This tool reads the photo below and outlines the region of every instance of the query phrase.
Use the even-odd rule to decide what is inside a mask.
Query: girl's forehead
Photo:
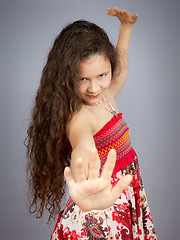
[[[91,55],[84,59],[80,61],[80,65],[85,64],[83,63],[88,64],[90,64],[96,62],[96,63],[101,61],[102,62],[109,62],[109,59],[104,55],[106,54],[100,54],[99,53]]]
[[[100,54],[95,54],[97,55],[92,55],[92,56],[80,62],[79,69],[78,68],[79,75],[90,75],[96,73],[94,74],[98,73],[97,74],[109,71],[109,70],[111,67],[111,65],[109,61],[104,55]]]
[[[91,66],[99,64],[110,64],[110,62],[108,58],[103,54],[96,54],[92,55],[86,58],[81,61],[80,60],[79,68],[82,68],[82,66]]]

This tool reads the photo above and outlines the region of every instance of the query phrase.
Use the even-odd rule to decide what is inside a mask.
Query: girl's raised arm
[[[138,14],[131,14],[125,10],[120,10],[119,8],[115,7],[113,9],[107,8],[108,12],[106,13],[110,16],[114,16],[117,17],[120,22],[121,22],[120,27],[118,40],[116,48],[118,55],[118,66],[114,73],[113,80],[110,87],[110,90],[113,96],[116,98],[120,92],[125,83],[127,79],[128,64],[129,46],[131,35],[132,30],[135,22],[136,22],[138,18]]]

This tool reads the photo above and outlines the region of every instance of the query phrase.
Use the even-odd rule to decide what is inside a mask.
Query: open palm
[[[112,8],[114,9],[108,8],[107,7],[108,12],[106,13],[110,16],[114,16],[118,18],[121,23],[121,24],[132,25],[136,22],[138,18],[138,14],[132,14],[126,11],[127,10],[122,10],[116,7]]]
[[[133,177],[130,175],[123,176],[117,183],[115,186],[112,186],[111,181],[111,177],[114,167],[116,159],[116,153],[114,149],[111,150],[108,155],[107,160],[103,168],[101,175],[99,177],[100,161],[96,148],[91,150],[89,165],[88,168],[88,177],[86,178],[85,172],[83,168],[83,160],[79,158],[75,162],[77,170],[77,176],[76,182],[72,175],[70,167],[65,168],[64,174],[66,180],[68,184],[70,195],[74,202],[78,205],[80,209],[84,211],[88,211],[96,209],[99,210],[107,208],[113,205],[113,204],[118,198],[122,192],[130,183]]]

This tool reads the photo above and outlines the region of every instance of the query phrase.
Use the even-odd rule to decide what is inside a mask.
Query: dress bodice
[[[113,116],[110,121],[109,121],[93,136],[98,153],[101,160],[101,170],[107,158],[108,152],[109,154],[110,149],[115,149],[117,154],[116,160],[116,164],[113,173],[114,174],[120,170],[124,169],[128,164],[133,162],[136,155],[135,151],[134,150],[131,145],[130,138],[130,133],[129,128],[122,116],[122,113],[118,113],[117,117]]]

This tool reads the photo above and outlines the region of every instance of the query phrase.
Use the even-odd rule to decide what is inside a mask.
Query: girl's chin
[[[100,101],[102,99],[100,98],[91,98],[87,99],[88,98],[84,99],[84,101],[86,104],[93,105]]]

